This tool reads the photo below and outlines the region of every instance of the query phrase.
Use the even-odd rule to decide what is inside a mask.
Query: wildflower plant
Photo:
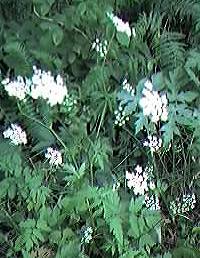
[[[200,109],[199,78],[200,67],[199,34],[199,3],[191,0],[142,1],[114,0],[103,1],[92,0],[67,1],[59,0],[31,0],[7,1],[0,1],[1,40],[0,57],[0,132],[0,257],[53,257],[58,258],[97,257],[114,258],[145,257],[158,258],[189,257],[198,258],[199,192]]]

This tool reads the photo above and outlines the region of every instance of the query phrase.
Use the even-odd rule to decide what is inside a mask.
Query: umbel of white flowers
[[[81,242],[84,243],[89,243],[92,239],[93,230],[92,227],[88,226],[87,228],[87,226],[83,226],[81,231],[82,235],[82,237]]]
[[[28,91],[29,81],[21,76],[17,76],[17,78],[11,81],[9,80],[11,79],[7,78],[1,82],[4,86],[4,87],[7,92],[9,96],[13,96],[20,100],[24,100]]]
[[[10,124],[12,125],[3,132],[3,137],[6,138],[10,139],[13,144],[16,145],[25,144],[27,143],[27,139],[26,132],[22,130],[22,129],[19,125],[15,124]]]
[[[51,147],[48,147],[46,151],[45,156],[49,162],[49,164],[53,166],[57,166],[62,164],[62,156],[61,152]]]
[[[124,79],[123,83],[122,81],[123,90],[127,91],[130,95],[134,97],[135,93],[135,89],[133,87],[128,81],[127,79]]]
[[[107,51],[108,44],[107,40],[105,40],[101,42],[99,39],[100,38],[96,38],[92,45],[92,49],[95,49],[97,53],[98,53],[101,58],[105,57],[107,55],[108,49]]]
[[[148,116],[151,120],[153,123],[157,123],[159,121],[166,121],[168,117],[168,112],[167,108],[168,102],[166,94],[159,94],[158,91],[153,90],[153,85],[148,79],[144,84],[144,88],[142,92],[143,96],[140,100],[138,104],[142,107],[144,116]]]
[[[47,72],[37,68],[36,66],[33,66],[33,75],[31,79],[25,78],[19,76],[15,79],[11,80],[7,78],[1,82],[3,85],[9,96],[13,96],[20,100],[26,100],[26,96],[28,95],[32,97],[34,99],[38,99],[40,98],[46,100],[50,106],[54,106],[57,104],[62,104],[68,96],[68,91],[63,79],[59,74],[55,77],[52,75],[50,71]]]
[[[194,193],[192,194],[184,194],[182,198],[178,198],[174,201],[171,201],[170,204],[170,209],[173,215],[175,216],[179,214],[183,214],[183,213],[191,211],[193,209],[194,209],[196,202],[196,197]]]
[[[126,171],[126,174],[127,186],[129,189],[133,189],[134,196],[135,195],[140,195],[145,197],[144,202],[144,204],[148,209],[153,210],[160,210],[160,206],[158,197],[154,195],[150,195],[149,192],[150,190],[154,190],[155,188],[155,183],[149,178],[149,174],[151,174],[153,170],[153,167],[146,167],[143,171],[143,168],[139,165],[137,165],[134,170],[134,172],[132,172]]]
[[[148,136],[146,140],[143,142],[143,146],[145,147],[149,147],[152,152],[155,152],[159,150],[162,146],[162,139],[157,137],[158,136],[152,135],[154,136]]]
[[[160,204],[158,196],[152,195],[151,196],[147,193],[145,196],[145,206],[150,210],[160,210]]]
[[[107,17],[111,20],[115,27],[118,32],[120,32],[124,33],[129,37],[131,37],[131,35],[136,36],[135,29],[136,28],[132,28],[132,31],[128,22],[125,22],[121,19],[113,14],[114,13],[107,12]]]
[[[140,165],[137,165],[134,170],[135,171],[131,173],[128,171],[126,171],[126,175],[127,185],[129,189],[133,188],[134,194],[137,195],[144,195],[149,189],[153,189],[155,188],[155,184],[151,181],[149,180],[148,176],[148,172],[149,168],[145,168],[144,171]]]
[[[114,113],[115,115],[115,125],[121,126],[125,124],[127,120],[128,121],[130,120],[130,118],[123,109],[122,105],[121,107],[120,105],[117,111],[116,109]]]

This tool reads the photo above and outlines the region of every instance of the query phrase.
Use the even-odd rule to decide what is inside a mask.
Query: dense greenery
[[[200,5],[199,0],[34,0],[0,0],[0,68],[1,72],[0,109],[0,257],[75,258],[79,257],[152,258],[200,258],[200,207],[198,197],[200,193],[200,52]],[[5,89],[5,79],[15,80],[18,75],[32,79],[33,65],[45,71],[51,71],[53,75],[61,74],[65,81],[68,91],[67,101],[59,105],[50,105],[43,98],[35,99],[28,96],[25,101],[10,95]],[[168,102],[168,117],[166,121],[153,122],[142,111],[140,104],[146,82],[152,81],[154,91],[166,94]],[[159,199],[159,209],[150,209],[144,203],[145,195],[135,194],[132,188],[128,187],[126,176],[127,171],[132,172],[137,165],[151,168],[149,176],[156,186],[149,193],[155,198]],[[15,145],[2,133],[13,123],[19,124],[27,134],[27,145]],[[184,195],[196,195],[195,206],[183,212],[173,212],[172,203],[178,205]],[[112,13],[129,23],[132,29],[132,35],[117,31],[107,13]],[[57,166],[50,165],[45,158],[47,147],[54,147],[62,153],[63,163]],[[162,138],[162,146],[158,151],[154,152],[143,146],[144,141],[150,134]],[[93,43],[96,39],[107,43],[107,51],[100,56]],[[132,93],[123,87],[125,78],[132,86]],[[116,115],[121,113],[122,117],[121,123],[116,122]]]

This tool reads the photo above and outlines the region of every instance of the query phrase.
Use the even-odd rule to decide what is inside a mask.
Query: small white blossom
[[[143,146],[145,147],[149,147],[152,152],[158,151],[162,146],[162,139],[157,137],[158,136],[148,136],[146,141],[144,141]]]
[[[133,87],[127,80],[128,79],[124,79],[123,84],[122,82],[123,90],[124,90],[128,92],[128,94],[129,92],[132,97],[133,95],[134,97],[135,91]]]
[[[120,186],[120,182],[117,182],[113,184],[112,189],[113,191],[117,191]]]
[[[148,167],[143,170],[141,166],[139,165],[137,165],[134,170],[134,172],[125,171],[127,172],[126,173],[127,187],[131,189],[132,188],[135,195],[145,195],[149,190],[150,189],[148,188],[153,189],[155,188],[155,184],[149,180],[148,173]]]
[[[84,243],[89,243],[92,239],[93,230],[92,227],[88,226],[89,227],[83,226],[81,230],[82,237],[81,242]]]
[[[123,112],[123,107],[121,106],[119,106],[119,109],[114,112],[115,116],[115,125],[117,125],[121,127],[122,126],[127,122],[125,121],[129,121],[130,119],[131,118],[127,115],[126,114],[124,110]]]
[[[59,74],[55,79],[52,75],[51,72],[42,71],[34,66],[33,68],[34,72],[34,73],[32,77],[32,83],[31,87],[30,92],[31,97],[35,99],[42,98],[46,100],[51,105],[49,106],[53,106],[57,104],[62,104],[67,96],[68,96],[68,92],[65,84],[63,79]]]
[[[108,50],[107,47],[108,49],[108,44],[107,40],[102,41],[104,42],[99,42],[101,41],[97,38],[96,39],[93,43],[92,45],[92,49],[95,49],[98,54],[99,54],[101,58],[105,57],[107,54]]]
[[[9,96],[14,96],[19,99],[21,100],[25,100],[26,96],[28,95],[35,99],[41,98],[47,100],[51,107],[52,106],[63,103],[68,94],[67,88],[62,77],[58,74],[55,79],[51,72],[42,71],[41,69],[37,69],[34,65],[33,70],[33,75],[31,79],[24,78],[20,76],[19,76],[14,80],[10,81],[10,79],[6,79],[1,82],[4,86],[5,90],[8,92]]]
[[[145,196],[145,206],[150,210],[160,210],[160,206],[159,199],[157,196],[153,195],[149,196],[147,193]]]
[[[7,92],[9,96],[13,96],[19,99],[19,100],[23,100],[27,97],[26,96],[28,89],[27,80],[20,76],[17,76],[17,78],[11,81],[9,80],[11,79],[7,78],[1,82],[4,86],[4,87]]]
[[[196,197],[194,193],[192,194],[186,194],[181,198],[176,198],[176,200],[170,202],[170,209],[172,213],[174,216],[178,214],[183,214],[183,213],[191,211],[193,209],[194,209],[196,202]]]
[[[48,147],[46,153],[45,152],[45,157],[49,160],[49,164],[52,165],[53,165],[57,166],[62,164],[62,157],[61,153],[57,150],[52,148],[53,147]]]
[[[21,127],[19,125],[15,124],[11,124],[11,125],[8,129],[3,132],[3,133],[4,138],[6,138],[10,139],[12,143],[16,145],[25,144],[27,143],[27,137],[25,131],[23,131]]]
[[[107,12],[107,15],[113,23],[116,28],[117,31],[119,32],[126,33],[128,37],[131,37],[132,34],[135,38],[136,32],[135,34],[135,30],[133,27],[132,31],[128,22],[125,22],[121,19],[116,16],[112,15],[114,14],[112,13]]]
[[[157,123],[159,120],[164,121],[166,121],[168,118],[168,112],[167,108],[168,102],[166,94],[159,94],[157,91],[153,90],[153,85],[148,79],[144,84],[145,87],[144,88],[142,92],[143,96],[140,100],[140,102],[139,103],[143,110],[143,114],[146,116],[149,116],[151,120],[153,123]]]

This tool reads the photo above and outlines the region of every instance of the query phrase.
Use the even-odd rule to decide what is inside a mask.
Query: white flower
[[[42,71],[41,69],[37,69],[36,66],[33,66],[33,75],[31,79],[24,78],[20,76],[18,76],[15,80],[11,81],[8,78],[2,81],[2,84],[4,84],[5,90],[8,92],[9,96],[14,96],[20,100],[24,100],[25,99],[27,94],[31,96],[34,100],[35,99],[41,98],[46,100],[50,105],[51,106],[53,106],[57,104],[62,104],[67,96],[68,96],[68,92],[65,84],[63,79],[59,74],[55,79],[54,77],[51,73],[51,72]]]
[[[144,172],[142,168],[140,165],[137,165],[134,170],[135,171],[131,173],[128,171],[126,171],[126,173],[127,187],[131,189],[132,188],[135,195],[139,194],[140,195],[144,195],[149,190],[148,181],[150,181],[150,185],[152,186],[152,184],[148,177],[147,170],[148,172],[148,168],[145,168]]]
[[[26,96],[28,90],[26,82],[26,81],[27,80],[20,76],[17,77],[17,78],[11,81],[9,80],[11,79],[7,78],[1,82],[4,86],[4,87],[7,92],[9,96],[13,96],[19,99],[20,100],[24,100]]]
[[[108,48],[108,44],[107,40],[102,41],[104,42],[99,42],[101,41],[97,38],[96,39],[93,43],[92,45],[92,49],[95,49],[98,54],[99,52],[100,57],[102,57],[102,58],[106,56],[108,51],[107,46]]]
[[[127,80],[128,79],[124,79],[124,80],[122,84],[123,86],[123,90],[128,91],[126,92],[130,93],[131,96],[134,96],[135,92],[134,88],[133,87]]]
[[[130,118],[129,117],[123,110],[122,106],[119,106],[118,110],[116,110],[114,111],[115,117],[115,125],[122,126],[127,122],[125,121],[129,121]]]
[[[132,32],[130,26],[128,22],[123,22],[123,20],[119,18],[118,17],[113,15],[113,13],[111,13],[107,12],[107,15],[111,20],[116,28],[117,31],[119,32],[126,33],[128,37],[131,37],[131,33],[134,37],[135,35],[135,29],[132,29]]]
[[[181,197],[183,198],[176,198],[176,200],[170,202],[170,209],[172,213],[174,216],[178,214],[183,214],[183,213],[191,211],[193,209],[194,209],[196,202],[196,197],[194,193],[192,195],[190,194],[186,194]]]
[[[49,160],[49,164],[52,165],[53,165],[57,166],[62,164],[62,157],[61,153],[57,150],[52,148],[53,147],[48,147],[46,153],[45,152],[45,157]]]
[[[157,91],[153,90],[153,85],[148,79],[144,84],[145,87],[142,92],[143,96],[140,100],[139,103],[139,104],[143,110],[144,117],[145,116],[149,116],[152,122],[155,123],[156,123],[161,120],[162,121],[166,121],[168,118],[168,112],[167,108],[168,102],[166,94],[163,94],[159,95],[159,93]]]
[[[26,144],[27,142],[27,137],[25,131],[22,130],[22,129],[19,125],[15,124],[11,124],[11,125],[8,129],[3,132],[4,139],[5,138],[9,138],[13,144],[18,145],[22,144]]]
[[[161,147],[162,145],[162,139],[157,137],[158,136],[148,136],[147,140],[143,143],[143,146],[148,147],[149,147],[152,152],[158,151]]]
[[[89,243],[92,239],[93,230],[92,227],[88,226],[89,227],[83,226],[82,230],[81,230],[83,235],[81,241],[83,243]]]
[[[146,207],[150,210],[160,210],[160,206],[159,199],[157,196],[153,195],[149,196],[147,193],[145,196],[145,203]]]
[[[55,79],[52,75],[51,72],[48,72],[42,71],[34,66],[33,68],[34,72],[33,76],[32,77],[32,83],[31,87],[30,92],[31,97],[35,99],[42,98],[46,100],[51,105],[49,106],[53,106],[57,104],[62,104],[67,96],[68,96],[68,92],[65,84],[64,83],[63,79],[59,74]]]
[[[145,88],[149,90],[150,91],[154,90],[153,89],[153,85],[151,81],[147,80],[144,84]]]

